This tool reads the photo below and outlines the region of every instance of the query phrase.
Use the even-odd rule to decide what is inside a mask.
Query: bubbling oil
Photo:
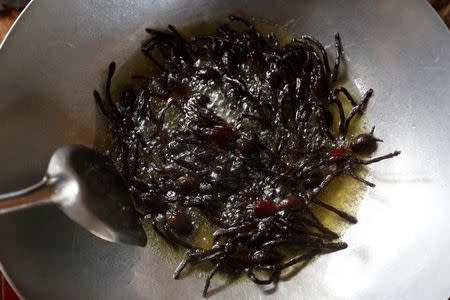
[[[356,215],[359,202],[364,198],[366,190],[365,186],[349,176],[339,176],[320,193],[319,198],[331,205],[352,215]],[[125,87],[135,85],[137,82],[129,79],[136,75],[144,75],[149,77],[156,72],[149,60],[140,53],[136,53],[133,57],[120,66],[115,78],[116,84],[113,84],[113,96]],[[142,223],[148,235],[148,246],[158,255],[174,268],[185,256],[185,250],[169,244],[155,232],[147,221],[143,218]],[[195,218],[195,231],[186,240],[193,245],[205,249],[212,248],[212,234],[219,228],[212,224],[195,209],[190,209]],[[229,121],[233,121],[233,110],[226,105],[228,101],[223,95],[213,89],[207,90],[199,90],[199,92],[208,94],[213,102],[210,106],[216,113]],[[323,225],[338,233],[342,233],[349,224],[331,212],[320,207],[313,207],[314,211]],[[212,33],[219,25],[226,22],[220,19],[212,22],[201,22],[177,28],[180,33],[187,38],[196,35],[204,35]],[[282,45],[293,39],[296,35],[279,26],[260,21],[255,26],[258,31],[263,34],[274,32]],[[349,128],[349,137],[368,131],[365,119],[356,115]],[[350,80],[338,84],[347,88],[356,100],[360,95]],[[334,122],[332,126],[332,132],[338,132],[338,112],[336,107],[332,105],[331,110]],[[204,277],[209,268],[195,268],[194,274],[199,277]],[[351,110],[352,106],[346,99],[341,98],[345,114]],[[361,168],[358,172],[363,178],[368,176],[367,169]],[[196,82],[191,82],[189,86],[195,90]],[[105,145],[109,143],[103,139],[98,145]],[[286,249],[282,252],[295,254]],[[104,146],[99,147],[104,150]],[[291,270],[297,268],[293,266]]]

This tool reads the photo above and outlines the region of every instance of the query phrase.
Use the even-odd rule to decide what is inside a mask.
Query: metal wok
[[[218,291],[221,281],[213,281],[214,299],[276,299],[447,299],[450,294],[450,260],[447,255],[450,244],[450,187],[448,179],[450,175],[450,33],[428,4],[423,0],[343,1],[195,0],[71,1],[41,0],[31,2],[0,49],[0,193],[18,189],[37,181],[45,170],[50,155],[59,145],[78,143],[93,146],[100,131],[92,91],[104,82],[107,65],[112,59],[121,65],[137,52],[146,27],[164,27],[169,23],[179,26],[232,13],[238,13],[263,18],[286,27],[293,32],[312,34],[326,44],[331,44],[334,31],[341,32],[350,81],[362,92],[372,87],[376,94],[368,113],[369,122],[377,125],[377,131],[385,140],[379,151],[402,149],[402,156],[371,167],[370,174],[377,187],[368,192],[358,211],[359,223],[349,228],[342,237],[349,245],[349,249],[318,258],[290,280],[280,282],[275,291],[242,282]],[[46,207],[0,217],[0,260],[3,268],[22,296],[27,299],[199,299],[204,280],[191,276],[175,282],[172,278],[173,268],[150,247],[140,248],[109,243],[91,236],[54,208]]]

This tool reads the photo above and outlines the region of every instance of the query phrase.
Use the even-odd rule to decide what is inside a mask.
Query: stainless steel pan
[[[31,3],[0,50],[0,192],[18,189],[36,181],[45,170],[50,154],[61,144],[80,143],[92,146],[99,131],[92,91],[104,82],[106,67],[112,59],[120,65],[137,52],[146,27],[163,27],[169,23],[179,26],[233,12],[263,18],[287,27],[292,32],[313,34],[326,44],[331,44],[334,32],[339,31],[342,35],[350,79],[361,92],[372,86],[376,95],[370,106],[368,120],[376,124],[378,133],[386,140],[379,151],[399,149],[403,152],[398,158],[375,165],[369,171],[378,187],[368,192],[358,211],[359,223],[347,230],[343,238],[350,246],[346,250],[317,259],[292,279],[279,284],[276,291],[264,292],[264,288],[240,282],[213,295],[215,299],[403,299],[447,299],[450,295],[450,260],[447,255],[450,244],[450,151],[450,33],[426,2],[421,0],[344,1],[194,0],[134,0],[128,1],[40,0]],[[105,242],[88,234],[53,208],[40,208],[0,218],[0,262],[22,295],[28,299],[195,299],[199,297],[204,280],[191,276],[175,282],[172,278],[173,268],[150,247],[142,249]],[[213,289],[223,283],[218,280],[213,283]]]

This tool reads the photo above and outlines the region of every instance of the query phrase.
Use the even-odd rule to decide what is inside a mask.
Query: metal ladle
[[[139,217],[133,206],[133,200],[121,176],[115,168],[111,160],[104,156],[84,146],[78,145],[60,147],[53,155],[50,160],[46,175],[39,183],[19,191],[0,195],[0,215],[7,213],[40,205],[56,204],[67,216],[93,234],[108,241],[144,246],[147,240],[145,232],[139,222]]]

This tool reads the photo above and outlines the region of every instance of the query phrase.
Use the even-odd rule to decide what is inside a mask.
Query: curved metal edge
[[[0,261],[0,271],[5,279],[16,294],[20,299],[24,299],[23,295],[20,292],[12,281],[10,277],[6,271],[2,263]]]
[[[0,44],[0,51],[3,49],[8,39],[8,37],[12,34],[13,30],[18,23],[22,21],[22,16],[23,16],[28,13],[29,7],[36,1],[32,0],[31,0],[22,11],[16,19],[6,34],[3,40]],[[24,299],[23,295],[21,293],[15,285],[1,261],[0,262],[0,271],[5,279],[16,294],[20,299]]]
[[[36,1],[32,0],[27,4],[27,5],[22,11],[12,25],[6,34],[3,40],[0,44],[0,51],[3,49],[5,44],[12,32],[17,23],[21,21],[23,15],[24,15],[28,12],[28,8]],[[11,278],[3,265],[0,260],[0,271],[5,279],[16,294],[20,299],[24,299],[23,295],[22,295],[13,282]]]
[[[40,181],[32,185],[19,190],[9,192],[2,194],[0,194],[0,201],[4,199],[25,195],[41,187],[47,183],[49,179],[48,176],[44,176]]]
[[[22,11],[13,23],[11,27],[10,27],[3,40],[0,44],[0,50],[2,50],[5,44],[5,43],[18,22],[19,22],[22,20],[22,16],[26,14],[30,5],[32,5],[35,1],[36,0],[31,0]]]

